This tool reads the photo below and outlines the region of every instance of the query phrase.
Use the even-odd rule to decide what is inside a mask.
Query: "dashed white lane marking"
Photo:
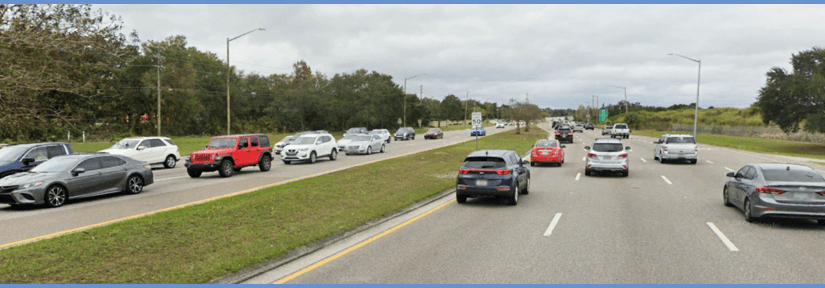
[[[736,170],[734,170],[732,169],[727,167],[722,167],[725,169],[732,172]]]
[[[168,180],[183,178],[188,178],[186,177],[192,178],[188,176],[179,176],[181,177],[176,177],[160,179],[155,180],[155,182],[163,181]]]
[[[576,177],[575,178],[576,182],[577,181],[580,179],[581,173],[577,173]]]
[[[543,236],[549,236],[551,235],[553,230],[558,223],[559,220],[562,214],[563,213],[556,213],[549,226],[545,232],[544,232]]]
[[[647,162],[644,158],[640,158],[642,161],[646,163]]]
[[[707,160],[705,160],[706,162],[710,164],[714,164],[714,162]]]
[[[670,185],[674,184],[667,178],[663,175],[661,175],[661,178]]]
[[[722,232],[711,222],[706,222],[706,223],[710,228],[717,236],[727,247],[730,251],[739,251],[739,250]]]

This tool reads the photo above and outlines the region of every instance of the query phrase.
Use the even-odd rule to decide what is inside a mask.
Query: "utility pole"
[[[161,136],[161,99],[160,78],[160,69],[162,64],[161,61],[161,57],[159,54],[155,54],[158,61],[157,70],[157,103],[158,107],[157,110],[158,132],[158,136]],[[140,120],[134,119],[138,122]]]
[[[468,97],[470,91],[468,90],[466,95],[465,102],[465,117],[463,125],[466,125],[467,121],[467,111],[468,113],[467,106],[469,101],[469,95]]]

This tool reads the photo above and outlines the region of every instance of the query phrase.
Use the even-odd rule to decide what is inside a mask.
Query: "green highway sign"
[[[599,112],[599,121],[603,122],[607,121],[608,113],[609,112],[605,109],[601,109]]]

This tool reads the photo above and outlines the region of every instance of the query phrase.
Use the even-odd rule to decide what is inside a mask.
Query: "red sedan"
[[[554,140],[546,140],[538,140],[534,146],[531,152],[531,166],[535,166],[535,164],[542,163],[554,163],[560,166],[564,163],[564,151],[565,145],[560,145],[558,141]]]

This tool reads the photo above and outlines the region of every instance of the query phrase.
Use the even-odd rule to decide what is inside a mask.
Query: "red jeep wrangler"
[[[222,177],[230,177],[234,172],[238,172],[244,167],[258,165],[261,171],[267,171],[271,169],[272,149],[267,135],[261,134],[249,134],[247,135],[233,135],[213,137],[205,149],[191,153],[185,164],[189,176],[195,178],[199,177],[204,171],[211,172],[217,170]]]

